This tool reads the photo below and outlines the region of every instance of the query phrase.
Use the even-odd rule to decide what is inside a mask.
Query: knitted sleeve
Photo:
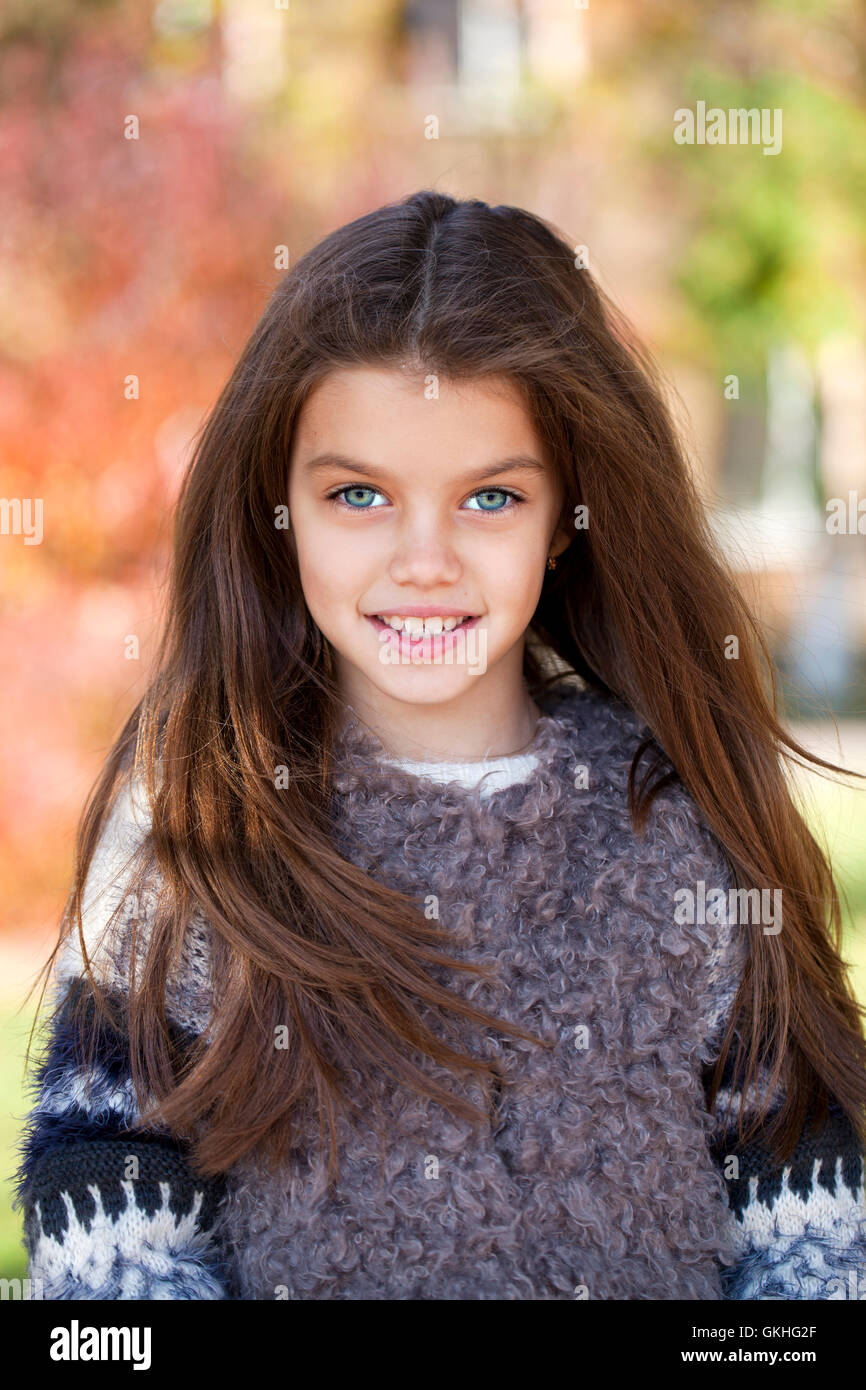
[[[839,1107],[831,1104],[828,1120],[818,1133],[805,1129],[791,1157],[780,1166],[759,1134],[744,1145],[738,1145],[734,1118],[727,1129],[723,1119],[725,1094],[721,1094],[722,1110],[711,1141],[711,1152],[723,1177],[728,1196],[730,1232],[737,1258],[721,1273],[725,1298],[733,1300],[859,1299],[866,1296],[866,1206],[864,1202],[864,1162],[858,1138],[849,1119]],[[765,1124],[777,1110],[782,1097],[777,1093]]]
[[[733,1263],[721,1271],[724,1297],[731,1300],[784,1300],[861,1298],[866,1296],[866,1202],[864,1198],[864,1157],[856,1132],[841,1107],[831,1105],[828,1119],[818,1133],[806,1126],[791,1157],[779,1166],[762,1136],[785,1100],[784,1082],[778,1085],[760,1131],[745,1145],[738,1144],[737,1115],[740,1104],[747,1121],[758,1111],[758,1096],[754,1090],[745,1098],[741,1089],[732,1096],[733,1058],[729,1052],[713,1113],[709,1139],[711,1155],[723,1180],[728,1202],[730,1248],[734,1253]],[[733,925],[722,934],[711,966],[717,988],[717,1005],[703,1078],[708,1086],[745,962],[745,931]],[[765,1075],[759,1077],[763,1099]],[[733,1101],[726,1120],[729,1096]]]
[[[127,792],[118,801],[93,858],[82,909],[83,932],[92,969],[113,1009],[110,1024],[97,1008],[83,964],[77,932],[67,939],[55,962],[52,1015],[45,1045],[31,1084],[33,1102],[21,1143],[16,1203],[23,1213],[29,1277],[36,1297],[59,1300],[80,1299],[212,1300],[226,1297],[222,1256],[213,1238],[223,1182],[198,1178],[189,1163],[187,1149],[162,1127],[142,1128],[132,1077],[128,1031],[123,1023],[125,998],[122,942],[133,913],[146,914],[148,899],[125,898],[125,868],[143,827],[142,808]],[[181,1056],[198,1034],[190,996],[181,990],[167,1004],[173,1042]],[[184,952],[187,967],[201,966],[200,943]],[[125,902],[117,923],[107,932],[105,927],[115,906]],[[95,1039],[94,1062],[87,1063],[82,1045]]]

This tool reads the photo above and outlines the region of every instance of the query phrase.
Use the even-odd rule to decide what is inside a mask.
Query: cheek
[[[301,575],[305,596],[311,609],[317,608],[322,616],[332,618],[338,614],[342,606],[341,597],[346,592],[347,582],[346,569],[341,565],[335,565],[328,558],[328,550],[313,545],[301,559]]]
[[[492,611],[512,612],[523,614],[528,609],[530,613],[534,611],[543,578],[543,570],[545,559],[543,552],[543,540],[534,546],[529,538],[524,537],[518,544],[504,548],[494,555],[485,566],[484,585]]]
[[[299,527],[296,542],[301,581],[306,602],[314,618],[323,629],[338,624],[353,612],[359,598],[365,587],[368,565],[349,537],[341,536],[336,540],[329,527],[314,523],[306,527]]]
[[[294,514],[295,528],[294,538],[301,584],[306,602],[316,622],[325,616],[333,596],[333,588],[339,577],[339,568],[328,561],[329,548],[321,543],[321,539],[317,534],[317,527],[301,514]]]

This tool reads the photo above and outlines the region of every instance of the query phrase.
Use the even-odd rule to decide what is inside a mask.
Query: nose
[[[447,525],[434,510],[424,516],[406,517],[396,537],[389,563],[389,575],[396,584],[424,589],[454,585],[459,582],[463,569],[463,564],[454,544],[454,540]]]

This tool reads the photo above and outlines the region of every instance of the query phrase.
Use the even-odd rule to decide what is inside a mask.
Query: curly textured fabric
[[[730,928],[675,924],[674,893],[701,880],[725,888],[733,881],[723,855],[682,786],[670,786],[655,805],[644,839],[635,838],[625,799],[628,771],[643,725],[626,707],[584,691],[542,718],[532,750],[539,762],[525,782],[492,793],[417,777],[385,763],[380,742],[354,721],[344,732],[335,816],[342,852],[378,879],[433,907],[464,958],[495,967],[499,988],[463,975],[448,981],[455,990],[508,1020],[530,1025],[551,1044],[550,1051],[488,1035],[486,1052],[500,1061],[507,1077],[495,1122],[481,1134],[417,1097],[393,1103],[393,1126],[383,1153],[371,1132],[354,1125],[342,1135],[340,1180],[329,1191],[320,1158],[263,1194],[252,1171],[241,1168],[232,1178],[224,1214],[239,1261],[238,1296],[312,1298],[717,1299],[723,1296],[722,1272],[742,1250],[741,1231],[733,1224],[724,1180],[708,1155],[712,1124],[705,1111],[700,1067],[711,1059],[739,978],[743,943]]]
[[[676,893],[702,884],[727,890],[734,882],[723,853],[682,785],[675,780],[659,795],[643,836],[634,834],[627,804],[628,767],[646,729],[627,707],[595,692],[574,690],[545,706],[521,782],[443,783],[388,762],[378,739],[352,719],[339,740],[331,819],[340,851],[383,883],[405,892],[448,930],[454,955],[492,967],[491,981],[441,969],[433,972],[449,989],[544,1038],[547,1048],[461,1023],[463,1047],[498,1060],[504,1076],[491,1122],[473,1126],[424,1099],[380,1086],[387,1131],[360,1117],[339,1120],[340,1179],[329,1185],[319,1134],[310,1129],[303,1157],[272,1177],[250,1155],[210,1188],[191,1173],[181,1146],[167,1163],[168,1135],[151,1133],[165,1167],[132,1189],[81,1141],[130,1144],[118,1131],[136,1118],[122,1038],[105,1043],[94,1074],[84,1079],[60,1042],[42,1079],[21,1180],[33,1277],[55,1263],[54,1297],[94,1296],[92,1268],[109,1268],[108,1297],[352,1299],[609,1299],[832,1298],[852,1273],[866,1276],[862,1156],[850,1126],[839,1112],[821,1136],[806,1136],[785,1169],[776,1168],[759,1143],[738,1152],[733,1134],[706,1111],[704,1085],[727,1022],[745,958],[745,928],[678,921]],[[167,1001],[170,1018],[189,1041],[205,1026],[208,994],[208,927],[195,917]],[[104,908],[123,901],[123,842],[133,841],[134,799],[114,818],[101,861]],[[97,952],[105,984],[122,996],[127,962],[124,931],[135,914],[146,931],[149,899],[124,907],[120,932]],[[91,957],[103,923],[96,891],[84,925]],[[74,939],[61,957],[60,978],[76,979],[82,962]],[[143,1247],[157,1263],[142,1276],[134,1257]],[[134,1210],[162,1225],[129,1228]]]

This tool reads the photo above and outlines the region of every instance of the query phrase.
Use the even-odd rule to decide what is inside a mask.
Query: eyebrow
[[[318,455],[306,462],[302,467],[304,472],[309,475],[330,469],[338,468],[368,477],[387,476],[387,471],[339,453],[326,452]],[[546,473],[544,464],[531,455],[517,454],[494,462],[465,476],[463,481],[468,482],[494,477],[506,472],[520,471],[537,475]]]

